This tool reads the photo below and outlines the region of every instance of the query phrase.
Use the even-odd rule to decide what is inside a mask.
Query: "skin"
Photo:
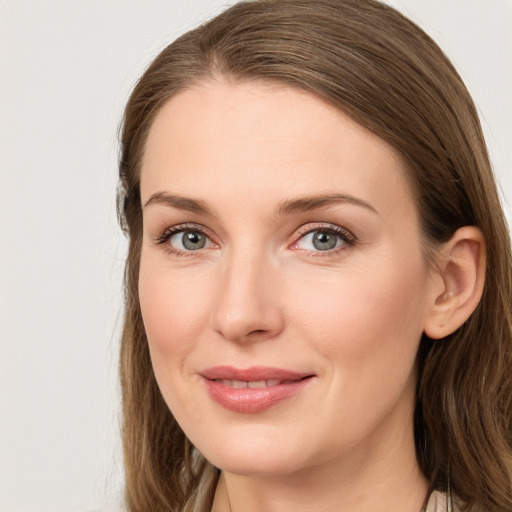
[[[159,112],[149,133],[141,174],[144,231],[139,282],[140,301],[156,378],[168,406],[189,438],[211,463],[223,470],[212,511],[279,512],[324,511],[420,511],[428,485],[416,462],[412,424],[416,378],[415,359],[420,341],[439,293],[439,279],[433,278],[423,254],[417,213],[401,159],[388,144],[327,104],[306,92],[260,83],[233,83],[208,80],[173,97]],[[224,409],[208,396],[200,371],[215,365],[279,367],[315,375],[300,393],[258,414],[245,414]],[[184,250],[179,233],[165,239],[166,229],[185,224],[188,230],[202,232],[208,239],[202,250]],[[331,250],[317,250],[308,232],[340,226],[345,240],[334,235],[337,246]],[[344,200],[303,208],[282,208],[298,199],[343,194]],[[199,211],[195,203],[161,201],[163,194],[193,199],[208,211]]]

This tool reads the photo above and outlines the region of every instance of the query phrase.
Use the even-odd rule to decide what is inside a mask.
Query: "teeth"
[[[283,381],[279,379],[270,379],[258,381],[245,381],[225,379],[217,379],[217,382],[220,382],[222,385],[236,389],[251,388],[260,388],[276,386],[282,383],[292,382],[290,381]]]
[[[267,382],[264,380],[260,381],[252,381],[248,382],[248,387],[251,388],[262,388],[267,387]]]

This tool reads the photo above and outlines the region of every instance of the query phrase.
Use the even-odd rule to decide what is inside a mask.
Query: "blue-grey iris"
[[[332,249],[336,247],[338,236],[332,233],[324,231],[315,231],[313,234],[312,243],[315,248],[321,251],[324,251]]]
[[[182,241],[183,247],[188,250],[197,250],[201,249],[205,246],[206,242],[206,237],[199,232],[195,231],[185,231],[182,236]]]

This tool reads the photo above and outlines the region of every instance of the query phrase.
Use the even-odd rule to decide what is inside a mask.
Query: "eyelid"
[[[163,246],[169,241],[171,237],[181,232],[190,231],[196,231],[206,236],[211,243],[215,246],[218,245],[212,232],[204,226],[194,223],[183,223],[167,227],[158,233],[161,233],[154,238],[154,246]],[[198,253],[210,248],[199,249],[196,251],[185,251],[177,249],[168,244],[165,247],[166,251],[178,255],[193,255],[194,253]]]
[[[293,241],[288,247],[295,250],[301,250],[307,252],[315,253],[315,256],[324,254],[328,255],[355,245],[358,241],[356,236],[349,230],[341,226],[332,223],[312,222],[304,225],[297,229],[293,235]],[[344,244],[340,247],[324,251],[310,251],[297,247],[298,242],[309,234],[316,231],[323,231],[332,233],[338,236],[343,240]]]

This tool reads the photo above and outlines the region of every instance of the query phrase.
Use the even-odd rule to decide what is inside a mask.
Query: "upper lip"
[[[200,372],[203,377],[210,380],[224,379],[242,381],[260,381],[274,379],[292,381],[298,380],[314,375],[309,372],[300,372],[281,368],[260,366],[243,369],[230,366],[214,366],[206,369]]]

